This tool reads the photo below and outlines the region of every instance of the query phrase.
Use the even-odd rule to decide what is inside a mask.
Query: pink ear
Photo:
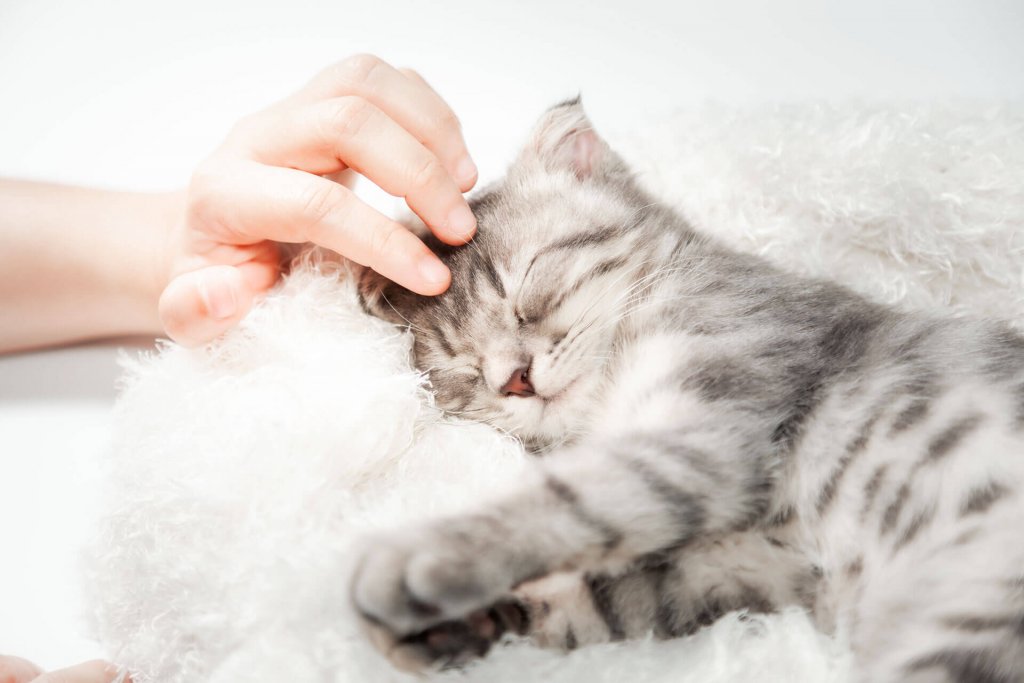
[[[569,135],[571,144],[565,146],[571,148],[572,155],[569,164],[579,179],[585,179],[591,176],[603,157],[604,145],[592,128],[573,130]]]
[[[534,129],[532,138],[520,158],[525,164],[538,160],[550,171],[572,171],[579,180],[604,176],[615,164],[615,157],[606,144],[594,130],[582,107],[580,100],[576,98],[554,106],[541,117]]]

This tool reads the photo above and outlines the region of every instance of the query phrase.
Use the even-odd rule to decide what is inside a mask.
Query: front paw
[[[499,600],[510,588],[507,575],[484,549],[465,543],[465,536],[459,544],[431,530],[379,539],[366,551],[357,566],[351,589],[352,600],[374,645],[399,668],[416,671],[432,666],[453,666],[485,654],[491,645],[508,632],[524,632],[526,619],[525,612],[513,602]]]
[[[367,629],[377,629],[377,635],[373,637],[374,642],[397,668],[413,672],[422,672],[429,669],[443,669],[456,668],[487,654],[491,647],[507,634],[525,635],[529,627],[529,617],[526,606],[517,600],[512,599],[496,603],[488,608],[474,611],[462,619],[443,622],[416,633],[398,639],[375,624],[368,625]]]

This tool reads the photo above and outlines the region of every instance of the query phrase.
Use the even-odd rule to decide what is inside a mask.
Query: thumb
[[[267,288],[274,280],[276,273],[270,265],[250,262],[242,266],[248,269],[266,270],[267,272],[243,272],[240,267],[224,265],[212,266],[181,274],[170,282],[160,297],[159,314],[164,329],[173,340],[185,346],[196,346],[209,342],[238,323],[250,310],[257,295]]]
[[[29,661],[18,657],[10,656],[0,656],[0,682],[7,683],[27,683],[41,675],[43,671]]]
[[[124,680],[131,681],[127,678],[118,679],[119,673],[116,667],[106,662],[99,660],[93,660],[76,666],[46,673],[31,681],[31,683],[112,683],[116,680]]]

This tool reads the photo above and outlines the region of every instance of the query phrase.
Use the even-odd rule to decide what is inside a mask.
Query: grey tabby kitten
[[[365,303],[372,312],[416,329],[415,361],[429,376],[442,408],[510,431],[541,456],[526,480],[510,482],[505,496],[481,503],[478,511],[372,539],[352,580],[352,600],[377,645],[399,666],[412,669],[468,661],[511,630],[546,646],[566,648],[648,634],[671,637],[689,634],[733,609],[768,612],[790,604],[806,607],[823,630],[845,629],[851,638],[859,681],[1024,681],[1024,339],[1002,324],[910,315],[868,301],[837,284],[790,275],[753,256],[736,253],[693,231],[683,219],[641,191],[622,162],[595,134],[576,100],[550,109],[506,177],[471,201],[480,226],[478,238],[461,249],[430,242],[454,272],[452,288],[440,298],[422,298],[367,272],[360,283]]]

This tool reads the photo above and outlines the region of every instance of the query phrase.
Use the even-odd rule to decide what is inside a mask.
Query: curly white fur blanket
[[[361,533],[469,505],[527,465],[518,444],[488,427],[444,418],[432,406],[428,389],[409,365],[409,334],[361,314],[343,268],[306,261],[234,332],[206,349],[191,351],[168,345],[156,355],[128,361],[107,478],[106,516],[88,568],[96,631],[111,657],[132,670],[137,682],[295,683],[408,680],[382,660],[356,630],[346,596],[349,557]],[[676,205],[699,227],[740,249],[758,252],[794,271],[833,277],[880,301],[1004,317],[1024,326],[1024,108],[960,104],[917,108],[796,106],[770,109],[705,109],[681,113],[635,137],[611,137],[657,194]],[[444,674],[465,681],[843,681],[849,677],[850,655],[839,637],[820,636],[802,613],[742,619],[733,614],[692,638],[669,642],[645,641],[584,648],[566,656],[517,644],[502,647],[466,674]]]

